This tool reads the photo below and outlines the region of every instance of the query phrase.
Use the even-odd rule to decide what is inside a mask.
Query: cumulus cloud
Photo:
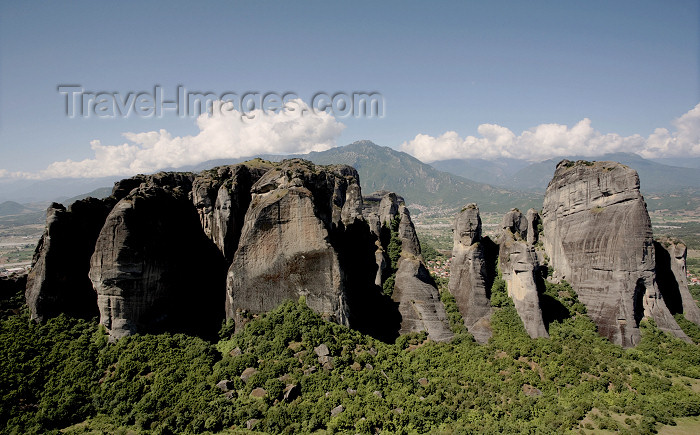
[[[300,99],[295,101],[299,110],[262,113],[261,109],[243,114],[224,103],[216,102],[212,114],[202,114],[197,119],[199,134],[192,136],[173,136],[165,130],[137,133],[124,133],[127,142],[119,145],[105,145],[95,139],[90,144],[94,157],[79,161],[67,160],[52,163],[45,169],[37,173],[9,173],[0,169],[0,176],[10,176],[14,178],[42,178],[99,177],[153,172],[165,168],[177,168],[215,159],[247,157],[259,154],[275,154],[304,153],[327,150],[335,145],[335,141],[345,127],[331,115],[323,112],[315,113]]]
[[[542,124],[523,132],[518,137],[510,129],[494,124],[483,124],[478,127],[480,137],[470,136],[462,138],[452,130],[435,137],[419,133],[414,139],[400,145],[402,150],[425,162],[430,162],[449,159],[470,158],[494,159],[500,157],[507,157],[535,161],[539,161],[558,156],[575,155],[592,157],[615,152],[634,152],[646,158],[700,155],[700,103],[691,110],[672,122],[674,132],[664,128],[658,128],[647,138],[640,135],[623,136],[613,133],[604,134],[594,130],[590,119],[585,118],[572,127],[558,124]]]

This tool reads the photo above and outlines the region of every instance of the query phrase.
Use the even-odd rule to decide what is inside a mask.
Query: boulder
[[[292,401],[301,395],[301,389],[300,384],[287,384],[283,392],[283,400],[286,402],[290,402]]]
[[[251,399],[252,398],[263,398],[267,395],[267,391],[263,388],[260,387],[253,389],[250,394]]]
[[[338,406],[332,409],[331,412],[331,417],[334,417],[340,414],[344,411],[345,407],[344,409],[343,405],[338,405]]]
[[[330,355],[329,347],[325,344],[320,344],[320,345],[315,348],[314,347],[314,352],[318,357],[322,357]]]

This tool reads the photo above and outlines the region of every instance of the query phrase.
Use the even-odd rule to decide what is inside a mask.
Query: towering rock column
[[[558,164],[554,176],[547,189],[543,209],[544,246],[554,268],[556,277],[569,281],[581,300],[587,307],[588,313],[598,326],[599,332],[613,342],[626,347],[633,346],[640,341],[639,322],[646,317],[652,318],[661,329],[687,339],[671,315],[657,286],[655,270],[655,255],[651,225],[644,200],[639,190],[639,177],[633,169],[614,162],[573,162],[565,160]]]
[[[687,249],[686,245],[678,241],[668,240],[664,240],[660,242],[654,242],[656,261],[657,282],[667,306],[672,314],[682,313],[686,319],[700,325],[700,309],[697,305],[688,288],[686,265]]]
[[[88,275],[90,261],[98,235],[109,211],[114,202],[113,198],[102,200],[88,198],[76,202],[67,209],[60,204],[53,203],[47,210],[46,228],[37,246],[32,265],[32,269],[28,276],[25,296],[33,320],[42,321],[63,313],[77,317],[90,318],[98,316],[97,299]]]
[[[489,292],[493,277],[489,277],[489,272],[482,235],[482,226],[478,206],[473,203],[463,207],[455,219],[453,239],[452,261],[450,271],[449,289],[455,300],[468,330],[479,343],[486,343],[491,336],[490,319],[492,311]]]
[[[375,284],[381,288],[390,276],[390,260],[386,252],[390,241],[390,230],[393,220],[398,219],[397,236],[401,245],[401,250],[394,281],[394,288],[391,299],[399,314],[399,327],[398,334],[426,331],[430,339],[437,341],[449,340],[453,335],[442,303],[439,298],[439,293],[434,281],[423,263],[419,242],[409,210],[405,205],[403,198],[392,192],[378,191],[365,197],[363,215],[370,229],[377,237],[375,254],[377,269]]]
[[[504,216],[501,233],[499,240],[499,264],[503,277],[507,284],[508,294],[513,300],[516,309],[530,337],[535,338],[548,336],[542,316],[539,300],[538,280],[539,264],[534,248],[527,240],[534,240],[535,229],[530,229],[528,225],[528,218],[514,208]],[[527,215],[533,216],[531,212]]]
[[[402,316],[400,334],[413,332],[426,331],[431,339],[437,341],[445,341],[451,339],[453,334],[449,327],[445,310],[433,279],[423,263],[420,247],[413,223],[408,210],[402,203],[398,208],[398,213],[400,220],[398,231],[402,246],[401,256],[399,260],[396,274],[394,291],[391,298],[398,303],[399,312]]]

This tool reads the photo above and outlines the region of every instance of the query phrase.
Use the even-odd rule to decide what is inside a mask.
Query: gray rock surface
[[[244,325],[243,312],[259,313],[269,311],[285,301],[305,297],[307,305],[327,319],[349,326],[344,279],[336,250],[331,244],[330,234],[340,220],[345,199],[342,192],[347,190],[348,179],[357,174],[351,167],[318,167],[303,160],[289,160],[270,170],[253,185],[251,204],[245,218],[239,245],[228,273],[226,305],[227,318],[235,320],[237,325]]]
[[[569,281],[602,335],[625,347],[633,346],[641,340],[638,324],[645,317],[652,318],[661,329],[687,339],[674,320],[664,302],[655,279],[655,255],[650,221],[644,200],[639,190],[639,177],[633,169],[614,162],[572,162],[565,160],[558,164],[554,176],[547,189],[543,210],[544,246],[555,270],[555,277]]]
[[[539,240],[539,235],[538,226],[541,225],[541,218],[539,214],[536,210],[531,208],[527,212],[526,217],[528,229],[526,239],[529,246],[534,246]]]
[[[87,317],[98,314],[114,340],[129,334],[168,331],[212,335],[217,331],[224,317],[236,319],[237,330],[254,314],[274,309],[280,303],[305,297],[307,305],[327,319],[355,328],[386,341],[392,341],[402,332],[426,330],[432,339],[441,340],[451,335],[437,290],[422,262],[420,246],[411,217],[401,197],[391,192],[379,192],[363,200],[357,170],[345,165],[319,166],[297,158],[273,164],[258,159],[241,164],[215,168],[198,174],[166,172],[132,177],[116,183],[109,200],[77,202],[70,211],[57,204],[49,210],[46,233],[39,246],[26,296],[37,320],[64,312],[77,312]],[[400,265],[390,263],[386,253],[394,217],[402,248]],[[381,292],[387,278],[396,271],[396,291],[392,297]],[[78,296],[71,299],[71,289],[81,289]]]
[[[453,239],[452,261],[450,271],[449,289],[455,300],[467,328],[477,341],[484,344],[491,337],[490,318],[492,311],[489,292],[493,277],[489,277],[486,255],[482,241],[482,224],[477,204],[468,204],[457,215],[454,226]]]
[[[502,275],[507,285],[508,294],[513,300],[516,309],[528,333],[532,338],[543,337],[548,337],[541,311],[539,300],[539,290],[537,280],[537,275],[539,268],[537,257],[534,248],[527,243],[527,238],[530,233],[526,217],[516,210],[512,210],[504,216],[501,234],[499,238],[499,264]]]
[[[96,292],[101,323],[107,327],[111,338],[115,339],[138,332],[179,331],[197,333],[207,329],[214,333],[223,316],[223,299],[225,264],[221,255],[202,230],[195,209],[188,197],[191,186],[191,177],[170,176],[166,174],[152,178],[134,189],[117,203],[108,215],[96,241],[90,265],[89,277]],[[168,186],[164,181],[175,183]]]
[[[386,252],[389,243],[391,222],[398,217],[397,235],[401,244],[401,256],[397,265],[394,288],[391,298],[397,305],[388,308],[398,309],[399,321],[398,334],[426,331],[430,339],[437,341],[449,340],[453,335],[449,327],[449,323],[435,283],[423,263],[419,241],[408,209],[405,205],[403,198],[392,192],[380,191],[365,197],[365,205],[363,213],[371,230],[377,237],[375,256],[377,267],[376,284],[385,282],[391,264]]]
[[[687,249],[686,245],[679,241],[665,239],[654,243],[656,258],[656,266],[657,282],[666,304],[672,314],[682,313],[686,319],[700,325],[700,310],[689,291],[688,286],[686,265]]]
[[[445,341],[451,339],[453,334],[449,328],[448,320],[437,289],[428,271],[419,259],[402,257],[399,262],[398,270],[396,274],[394,291],[392,295],[393,300],[397,302],[401,318],[400,334],[423,331],[427,332],[429,338],[435,341]]]
[[[228,261],[231,262],[239,241],[245,215],[251,200],[251,186],[273,166],[261,160],[255,160],[247,164],[218,167],[208,171],[204,171],[195,178],[192,189],[192,200],[197,210],[202,228],[207,236],[213,241]]]
[[[28,275],[25,296],[33,320],[40,321],[65,313],[72,316],[90,319],[98,316],[96,296],[88,275],[90,260],[98,235],[113,202],[112,198],[102,200],[89,198],[75,202],[67,209],[60,204],[53,203],[47,210],[46,228],[37,246],[32,263],[32,269]]]

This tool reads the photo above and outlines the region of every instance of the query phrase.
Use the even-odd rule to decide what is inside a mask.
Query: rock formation
[[[651,317],[661,329],[687,339],[674,320],[664,302],[655,279],[655,255],[650,221],[644,200],[639,190],[639,179],[636,171],[615,162],[572,162],[565,160],[558,164],[554,176],[547,189],[543,209],[544,246],[555,270],[555,277],[569,281],[581,300],[587,307],[588,313],[597,325],[600,333],[615,343],[626,347],[638,344],[640,337],[638,324],[645,317]]]
[[[95,243],[111,206],[115,202],[111,199],[103,200],[88,198],[74,203],[67,209],[60,204],[52,203],[47,210],[46,228],[37,246],[33,260],[33,267],[27,278],[26,299],[33,320],[40,321],[65,313],[72,316],[90,319],[99,315],[96,303],[97,298],[89,278],[90,258],[95,248]]]
[[[508,295],[512,298],[516,309],[530,337],[548,337],[541,311],[539,299],[539,294],[542,290],[538,284],[541,275],[539,271],[540,267],[534,248],[527,240],[535,240],[531,235],[536,232],[528,226],[529,219],[516,209],[513,209],[504,216],[501,233],[499,237],[499,266],[507,286]]]
[[[251,203],[245,219],[239,245],[228,273],[226,307],[227,317],[236,320],[237,325],[243,325],[246,312],[256,313],[270,311],[286,300],[296,300],[303,295],[308,306],[328,319],[349,326],[344,277],[336,250],[332,245],[330,235],[340,223],[348,184],[357,182],[358,177],[353,168],[341,166],[320,169],[304,161],[292,159],[270,170],[253,185]]]
[[[541,225],[541,218],[539,214],[536,210],[531,208],[527,212],[526,217],[528,230],[526,239],[529,246],[534,246],[539,240],[539,228]]]
[[[369,196],[364,212],[371,229],[378,235],[376,256],[377,266],[377,281],[385,282],[392,277],[387,275],[392,263],[388,257],[391,233],[394,232],[400,246],[400,256],[396,264],[393,291],[390,298],[396,303],[400,317],[400,334],[423,331],[427,332],[430,339],[437,341],[445,341],[453,336],[435,283],[423,263],[420,246],[410,214],[402,198],[391,192],[376,192]]]
[[[136,176],[116,183],[111,196],[104,200],[88,199],[74,203],[68,210],[56,203],[48,210],[46,231],[37,249],[25,296],[37,321],[63,313],[91,317],[98,315],[113,339],[136,333],[171,331],[213,336],[225,318],[234,319],[240,328],[250,315],[268,311],[285,301],[304,297],[309,307],[329,319],[391,342],[401,333],[426,330],[432,339],[441,340],[451,336],[437,290],[420,258],[420,247],[409,213],[400,197],[390,192],[381,193],[369,209],[365,209],[357,171],[346,165],[318,166],[298,158],[274,164],[257,159],[243,164],[215,168],[198,174],[171,172]],[[402,254],[398,265],[392,265],[386,254],[393,221]],[[395,267],[394,297],[382,293],[390,266]]]
[[[345,165],[319,166],[297,158],[273,164],[258,159],[240,164],[215,168],[198,174],[169,172],[135,176],[116,183],[111,196],[103,200],[88,198],[66,208],[57,203],[48,207],[46,228],[35,253],[25,292],[33,320],[40,321],[64,313],[89,319],[99,315],[113,339],[139,332],[173,331],[213,336],[225,318],[234,319],[238,329],[253,315],[273,309],[283,301],[304,298],[308,306],[326,318],[389,342],[401,334],[426,330],[431,340],[447,340],[452,336],[438,290],[423,263],[420,244],[408,209],[400,196],[386,190],[363,197],[357,170]],[[626,347],[639,342],[638,324],[644,316],[654,319],[659,327],[687,340],[671,314],[683,313],[687,319],[700,324],[700,312],[688,291],[685,275],[686,246],[671,241],[653,243],[650,222],[636,172],[618,163],[561,161],[547,190],[542,217],[533,208],[524,215],[515,209],[505,215],[499,237],[499,265],[517,311],[531,337],[547,337],[542,310],[542,245],[550,257],[555,279],[568,279],[603,335]],[[480,343],[489,340],[490,288],[494,278],[495,244],[482,235],[478,206],[470,204],[461,211],[455,221],[453,263],[450,287],[466,325]]]
[[[700,310],[689,291],[686,272],[686,266],[687,248],[682,242],[671,240],[654,241],[654,246],[656,257],[656,265],[657,283],[667,306],[672,314],[682,313],[686,319],[700,325]]]
[[[192,181],[184,177],[162,188],[151,183],[144,183],[120,200],[110,212],[96,242],[89,275],[96,293],[101,322],[108,328],[113,339],[139,332],[154,332],[169,331],[207,334],[215,331],[223,318],[223,307],[225,262],[222,255],[205,235],[200,226],[200,221],[188,196]]]
[[[255,160],[244,165],[224,166],[200,173],[193,181],[192,194],[192,200],[198,212],[202,228],[207,236],[213,241],[227,260],[231,262],[238,245],[245,215],[251,200],[251,189],[254,183],[273,166],[261,160]]]
[[[473,335],[477,342],[484,343],[491,337],[490,318],[492,311],[490,303],[490,289],[494,279],[493,266],[494,259],[488,255],[487,245],[493,243],[487,238],[482,237],[482,224],[477,204],[469,204],[460,211],[455,220],[453,238],[452,260],[450,274],[449,289],[455,300],[469,332]]]

